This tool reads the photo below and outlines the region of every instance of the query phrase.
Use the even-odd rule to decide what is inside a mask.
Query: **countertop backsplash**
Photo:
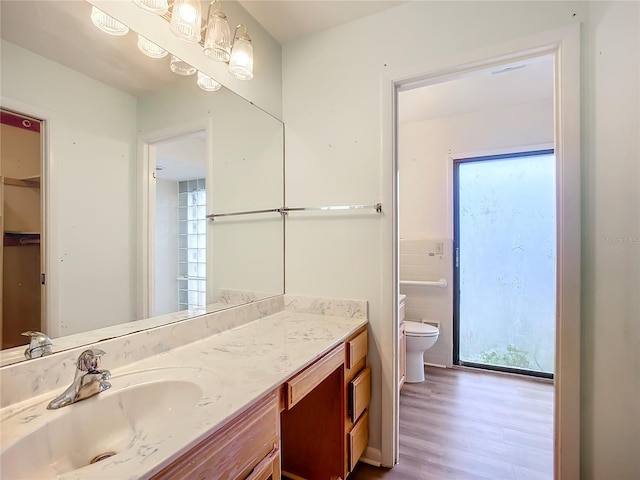
[[[352,318],[367,318],[367,301],[279,295],[248,304],[149,329],[99,341],[64,351],[54,355],[17,363],[0,368],[0,409],[67,386],[73,381],[76,360],[82,351],[91,347],[97,347],[107,352],[102,359],[101,368],[113,370],[147,358],[274,314],[284,310],[311,314],[341,316]],[[130,324],[125,324],[125,328],[131,328]]]

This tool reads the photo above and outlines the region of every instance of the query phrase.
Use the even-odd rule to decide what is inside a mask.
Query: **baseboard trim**
[[[368,446],[364,453],[359,460],[364,463],[377,467],[381,467],[381,458],[382,460],[381,450]]]
[[[429,366],[441,368],[445,369],[448,368],[444,365],[432,363],[426,362],[424,362],[425,367],[426,366]]]

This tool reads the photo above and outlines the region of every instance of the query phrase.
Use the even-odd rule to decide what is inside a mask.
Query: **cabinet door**
[[[368,332],[364,331],[352,339],[348,341],[346,345],[347,351],[346,359],[346,363],[345,367],[348,369],[352,369],[359,361],[366,357],[368,346],[367,337],[367,333]]]
[[[370,393],[371,387],[371,370],[368,366],[355,378],[350,383],[349,390],[350,397],[349,402],[351,421],[355,424],[357,420],[366,409],[369,404],[371,395]]]
[[[361,417],[348,435],[349,449],[349,470],[352,471],[355,467],[359,459],[364,452],[368,443],[368,410]]]

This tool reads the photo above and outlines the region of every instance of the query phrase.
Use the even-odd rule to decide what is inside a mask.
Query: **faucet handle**
[[[106,353],[103,350],[96,348],[86,350],[79,355],[77,362],[77,366],[78,370],[85,371],[94,371],[98,369],[100,364],[100,357]]]
[[[25,357],[29,359],[41,357],[52,353],[52,340],[44,333],[37,331],[27,331],[20,334],[29,337],[30,341],[29,345],[25,351]]]

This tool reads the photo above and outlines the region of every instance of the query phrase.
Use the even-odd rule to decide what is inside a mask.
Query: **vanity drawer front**
[[[281,480],[280,467],[280,450],[275,446],[271,453],[256,466],[246,480]]]
[[[288,410],[294,406],[333,372],[338,368],[343,365],[344,359],[344,345],[342,343],[294,377],[286,382],[286,396],[285,405]]]
[[[182,479],[203,480],[217,478],[233,479],[249,477],[255,473],[255,479],[263,478],[256,474],[256,467],[267,457],[276,450],[279,459],[278,447],[279,443],[279,424],[278,401],[276,394],[271,394],[227,425],[222,428],[155,476],[152,479]]]
[[[348,435],[349,451],[349,470],[352,471],[355,467],[359,459],[364,452],[368,443],[368,410],[361,417]]]
[[[360,361],[366,357],[368,345],[367,340],[367,331],[365,330],[354,338],[346,342],[347,353],[346,358],[346,368],[351,369]]]
[[[366,409],[370,402],[371,382],[371,370],[368,366],[353,380],[349,383],[349,400],[351,421],[354,423]]]

